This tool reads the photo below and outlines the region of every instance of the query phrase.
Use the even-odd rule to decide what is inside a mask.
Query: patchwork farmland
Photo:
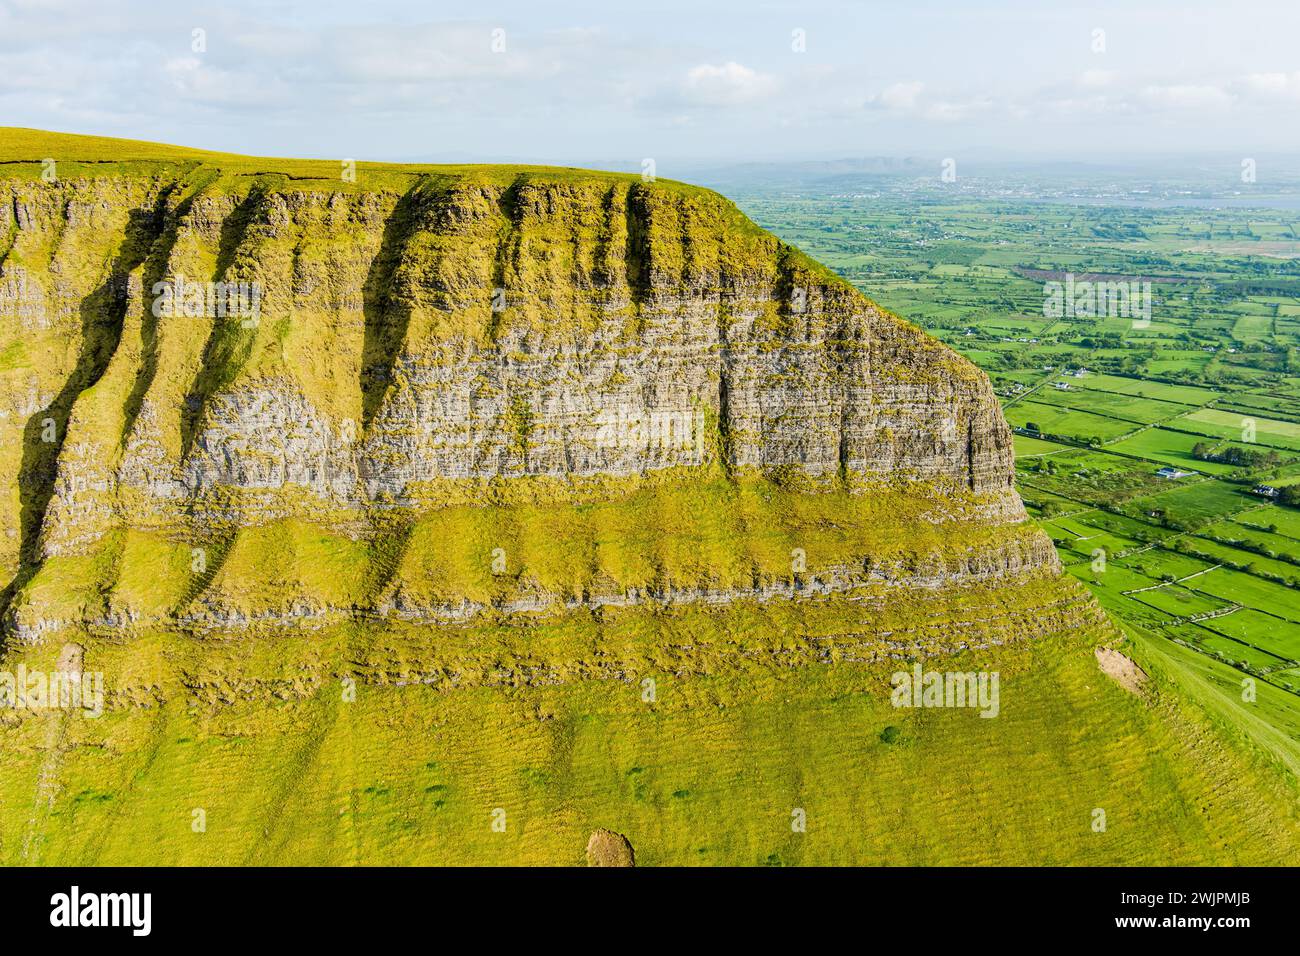
[[[1254,490],[1300,484],[1300,262],[1279,255],[1262,237],[1296,239],[1294,211],[1117,207],[936,198],[937,187],[878,183],[869,199],[837,187],[793,203],[771,190],[754,188],[740,203],[760,222],[840,270],[874,297],[960,350],[991,376],[1016,435],[1018,485],[1031,513],[1053,537],[1065,567],[1087,585],[1135,638],[1177,649],[1177,658],[1239,720],[1244,681],[1253,682],[1257,737],[1280,731],[1292,747],[1300,731],[1300,512]],[[1125,276],[1152,281],[1151,317],[1044,315],[1045,280],[1068,273]],[[916,192],[930,199],[917,208]]]

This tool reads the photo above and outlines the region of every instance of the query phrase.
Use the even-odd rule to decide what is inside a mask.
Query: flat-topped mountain
[[[410,166],[243,157],[143,143],[0,128],[0,557],[6,674],[81,674],[103,697],[81,710],[27,704],[0,709],[0,862],[13,863],[581,863],[592,832],[619,833],[642,863],[1143,863],[1294,860],[1299,839],[1290,785],[1172,696],[1160,660],[1104,650],[1124,641],[1084,589],[1062,573],[1049,539],[1028,520],[1013,487],[1012,437],[983,373],[752,222],[719,194],[678,183],[566,168]],[[983,708],[899,704],[897,680],[925,670],[970,676]]]
[[[348,541],[372,541],[403,516],[414,522],[454,502],[487,505],[500,496],[547,500],[559,508],[707,485],[718,490],[767,485],[811,496],[809,507],[872,514],[863,525],[896,524],[895,536],[874,546],[847,533],[833,551],[804,549],[802,574],[897,581],[1055,567],[1047,538],[1028,528],[1012,486],[1011,436],[984,374],[749,221],[725,198],[693,186],[575,170],[308,165],[276,172],[270,161],[215,157],[84,163],[76,139],[52,138],[28,147],[67,158],[12,166],[1,184],[0,228],[9,238],[0,273],[0,313],[15,354],[7,384],[5,480],[17,491],[5,520],[8,566],[25,581],[15,591],[9,629],[23,640],[73,621],[96,626],[338,610],[338,596],[301,582],[272,607],[234,600],[218,567],[247,529],[304,520]],[[639,577],[601,561],[598,553],[577,553],[562,585],[514,565],[526,594],[497,596],[535,603],[539,591],[571,599],[625,599],[628,591],[732,590],[738,573],[749,592],[792,574],[788,550],[777,564],[736,556],[725,568],[657,568]],[[215,570],[176,582],[167,608],[99,578],[85,583],[89,599],[71,615],[41,598],[41,568],[101,549],[119,580],[137,558],[122,534],[202,548]],[[384,612],[421,605],[400,566],[342,604]],[[478,589],[463,588],[440,603],[485,602]],[[727,528],[716,544],[742,543],[756,529]],[[740,520],[734,504],[720,503],[714,519]],[[667,536],[704,533],[672,523],[659,529]],[[916,549],[910,526],[938,539]],[[151,591],[174,583],[151,575]]]

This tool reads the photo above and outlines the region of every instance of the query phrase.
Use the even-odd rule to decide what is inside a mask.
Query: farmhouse
[[[1156,471],[1157,476],[1171,480],[1175,480],[1195,474],[1195,472],[1183,471],[1172,467],[1166,466]]]
[[[1279,490],[1273,486],[1263,485],[1259,485],[1252,489],[1252,494],[1270,498],[1277,498],[1279,495]]]

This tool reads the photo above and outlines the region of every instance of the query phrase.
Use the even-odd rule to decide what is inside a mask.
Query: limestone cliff
[[[736,593],[762,593],[792,573],[841,582],[848,576],[933,583],[962,577],[961,567],[1018,575],[1056,568],[1050,544],[1027,526],[1012,484],[1012,437],[983,373],[749,221],[720,195],[680,184],[575,170],[375,166],[349,181],[275,170],[270,161],[203,160],[82,164],[48,182],[38,164],[13,163],[0,177],[0,323],[5,345],[0,381],[1,557],[10,576],[8,628],[30,638],[66,619],[110,627],[144,619],[225,621],[257,614],[255,593],[280,590],[271,616],[348,609],[392,612],[419,589],[401,577],[418,527],[450,509],[526,501],[576,516],[590,504],[703,487],[779,489],[807,507],[854,511],[859,522],[820,555],[782,544],[780,561],[741,555],[726,575],[713,566],[677,576],[659,564],[639,580],[594,563],[582,580],[558,589],[537,569],[515,569],[515,592],[494,598],[522,606],[645,593],[717,593],[729,574],[745,580]],[[263,566],[231,593],[228,562],[248,530],[304,522],[372,568],[365,585],[342,596],[306,580],[280,581],[276,544],[257,554]],[[220,315],[210,305],[159,309],[159,296],[221,282],[253,291],[256,309]],[[168,600],[127,599],[125,581],[148,573],[151,560]],[[426,609],[473,605],[486,596],[447,585]],[[744,521],[717,539],[744,551],[757,531]],[[707,517],[658,530],[701,541]],[[167,573],[190,553],[192,570],[168,586]],[[807,553],[808,567],[782,568],[796,549]],[[870,532],[893,527],[896,540],[870,543]],[[925,548],[909,547],[935,527],[944,530]],[[145,534],[153,557],[134,553]]]

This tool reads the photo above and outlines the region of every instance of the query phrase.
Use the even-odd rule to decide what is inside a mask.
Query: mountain
[[[252,158],[27,130],[0,130],[0,420],[6,668],[103,675],[103,715],[48,708],[0,710],[0,858],[8,862],[580,862],[589,835],[605,826],[628,838],[640,863],[1194,862],[1295,859],[1294,783],[1163,688],[1158,660],[1127,687],[1099,670],[1097,645],[1126,646],[1089,595],[1061,574],[1050,540],[1029,522],[1014,490],[1012,437],[985,376],[968,362],[754,225],[721,195],[679,183],[577,169],[382,165]],[[895,707],[895,684],[915,668],[999,678],[983,707]]]

